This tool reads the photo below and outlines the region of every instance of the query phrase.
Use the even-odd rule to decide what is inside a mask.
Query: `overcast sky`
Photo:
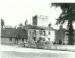
[[[2,0],[0,3],[0,18],[4,19],[5,23],[5,25],[13,26],[13,27],[20,24],[21,23],[25,24],[24,23],[26,19],[27,19],[30,25],[32,22],[32,16],[37,15],[45,15],[49,17],[49,21],[51,22],[53,27],[58,29],[58,26],[55,25],[56,20],[54,19],[58,18],[61,13],[61,9],[58,7],[59,8],[51,7],[50,6],[52,2],[49,0]]]

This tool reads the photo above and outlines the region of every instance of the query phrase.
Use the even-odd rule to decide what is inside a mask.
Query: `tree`
[[[4,20],[2,18],[1,20],[1,25],[2,29],[4,25]]]
[[[75,20],[75,3],[52,3],[52,6],[59,7],[61,8],[62,12],[57,20],[56,24],[58,24],[62,25],[67,21],[68,22],[67,26],[68,30],[68,43],[69,45],[73,45],[74,43],[74,32],[73,34],[74,30],[73,27],[73,23]]]
[[[28,39],[27,32],[26,30],[21,28],[22,27],[18,27],[16,31],[16,39],[19,40],[17,39],[22,39],[22,41],[23,43],[25,38],[27,40]]]
[[[25,27],[28,23],[28,22],[26,18],[25,25]]]
[[[20,22],[19,27],[23,27],[23,24],[21,23]]]

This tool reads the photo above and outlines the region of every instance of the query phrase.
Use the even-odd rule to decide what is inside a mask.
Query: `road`
[[[8,46],[10,47],[6,46],[3,46],[2,49],[1,54],[1,58],[75,58],[75,52],[62,51],[48,50],[35,49],[27,48],[19,48]]]
[[[30,52],[26,53],[13,51],[2,51],[2,53],[1,58],[75,58],[75,54],[71,54],[59,53],[32,53]]]

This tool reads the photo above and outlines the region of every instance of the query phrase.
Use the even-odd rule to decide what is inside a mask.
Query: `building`
[[[27,40],[27,34],[25,28],[24,30],[19,28],[15,29],[17,28],[2,28],[1,31],[1,43],[4,44],[10,44],[8,43],[13,44],[17,44],[21,43],[25,41],[26,38]]]
[[[50,27],[38,26],[30,25],[28,25],[23,28],[27,29],[28,33],[28,40],[36,42],[41,39],[41,40],[48,41],[52,43],[55,42],[55,29],[54,29]]]
[[[63,44],[67,45],[68,43],[68,31],[61,26],[60,25],[60,29],[56,31],[56,35],[55,39],[56,37],[55,42],[59,44]],[[75,38],[75,30],[74,32],[74,40]]]
[[[64,29],[61,25],[59,30],[52,29],[54,28],[50,25],[52,24],[48,24],[49,20],[48,22],[48,18],[49,17],[45,16],[40,15],[42,16],[35,15],[32,20],[33,24],[31,25],[26,24],[28,23],[27,19],[25,22],[25,26],[20,26],[21,29],[17,28],[5,28],[1,29],[1,36],[2,40],[1,38],[2,43],[17,43],[15,42],[20,43],[22,43],[26,41],[27,38],[27,41],[33,42],[37,42],[38,40],[49,41],[51,43],[64,44],[68,44],[68,37],[67,33],[68,33],[66,29]],[[74,32],[74,39],[75,37],[75,30]]]
[[[16,33],[15,34],[16,30],[15,28],[2,28],[1,31],[1,42],[2,44],[15,43]]]
[[[56,30],[56,37],[55,42],[58,44],[64,44],[64,40],[66,39],[65,36],[66,38],[65,31],[67,31],[63,28],[61,26],[59,30]]]
[[[48,26],[49,22],[48,16],[40,15],[35,15],[34,17],[33,15],[32,21],[32,25],[39,26]]]
[[[19,27],[22,29],[16,28],[18,29],[14,28],[5,28],[1,29],[2,33],[1,31],[1,36],[2,40],[1,38],[3,44],[4,43],[16,43],[17,40],[17,43],[24,42],[24,39],[29,39],[26,41],[31,41],[36,42],[41,39],[45,41],[48,41],[52,43],[55,41],[55,31],[51,26],[51,24],[49,24],[49,27],[46,23],[50,22],[48,21],[48,17],[43,15],[37,16],[39,15],[35,15],[32,20],[33,24],[31,25],[26,24],[28,23],[27,19],[25,22],[25,26],[20,27],[22,26]],[[46,27],[46,25],[47,25],[47,26]],[[24,32],[23,33],[23,31],[24,31]]]
[[[55,40],[55,28],[54,30],[51,26],[51,24],[49,24],[49,23],[48,19],[49,21],[48,16],[40,15],[36,15],[32,17],[32,25],[29,25],[28,27],[28,25],[24,28],[28,28],[28,39],[32,39],[36,42],[40,39],[44,40],[45,41],[49,41],[53,43]]]
[[[60,44],[68,44],[68,33],[66,29],[64,29],[61,25],[59,30],[55,30],[54,34],[55,33],[54,37],[55,35],[55,41],[54,39],[55,43]],[[42,27],[47,26],[45,27],[50,26],[52,28],[50,23],[49,25],[49,21],[47,20],[49,20],[47,16],[41,15],[37,15],[33,16],[32,20],[33,18],[33,25],[36,26],[40,26]],[[75,38],[75,30],[74,32],[74,40]],[[46,27],[45,30],[47,31]],[[53,36],[52,34],[50,37]],[[50,29],[50,31],[51,31],[51,30]]]

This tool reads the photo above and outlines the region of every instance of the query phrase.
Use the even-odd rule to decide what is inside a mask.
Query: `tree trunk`
[[[24,43],[24,38],[22,38],[22,42]]]
[[[15,44],[18,44],[18,38],[15,38]]]
[[[69,45],[73,45],[74,43],[74,32],[73,34],[74,31],[72,23],[73,23],[72,20],[69,20],[68,23],[68,43]]]

